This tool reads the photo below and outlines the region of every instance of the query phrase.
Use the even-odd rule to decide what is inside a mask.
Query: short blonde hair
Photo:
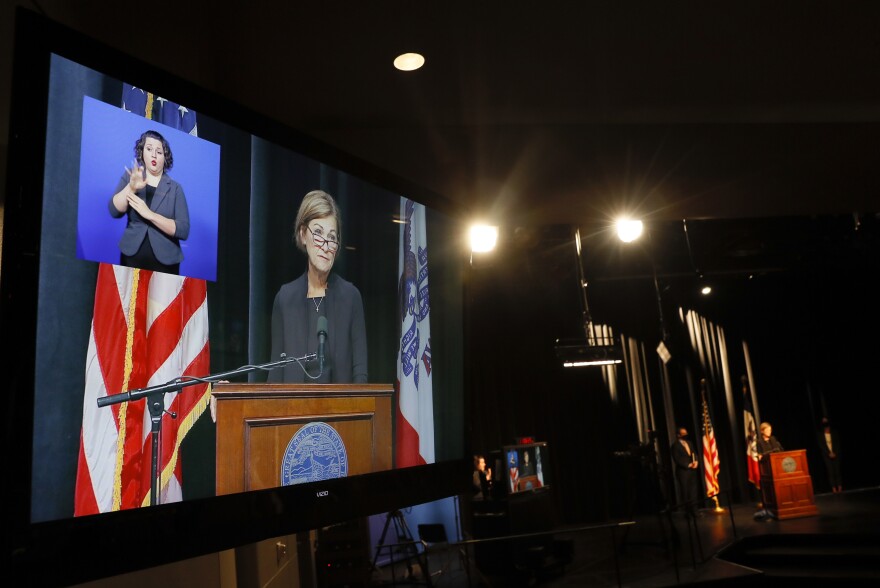
[[[759,427],[759,430],[762,431],[766,428],[772,428],[772,425],[768,422],[762,422]]]
[[[306,246],[302,239],[303,228],[316,219],[332,217],[336,220],[337,228],[337,241],[341,244],[342,233],[341,218],[338,206],[331,195],[321,190],[312,190],[305,195],[300,206],[294,225],[294,243],[301,251],[306,252]]]

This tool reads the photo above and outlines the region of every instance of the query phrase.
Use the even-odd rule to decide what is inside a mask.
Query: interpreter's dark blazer
[[[148,222],[131,207],[125,212],[120,212],[114,205],[111,197],[109,204],[110,214],[115,218],[121,218],[124,214],[128,215],[127,225],[119,243],[120,252],[130,257],[137,253],[144,239],[148,238],[156,259],[166,265],[179,264],[183,259],[183,253],[178,241],[187,239],[190,231],[190,218],[187,204],[182,186],[164,173],[149,204],[151,210],[167,218],[173,219],[176,224],[175,236],[170,237]],[[115,195],[129,183],[129,177],[127,173],[122,176],[113,193]],[[146,188],[137,191],[137,195],[146,201]]]
[[[321,305],[321,313],[327,317],[327,337],[325,347],[325,371],[329,369],[329,383],[367,383],[367,342],[363,302],[359,290],[351,283],[332,273],[328,281],[325,297]],[[300,277],[282,286],[274,299],[271,328],[271,361],[277,361],[283,351],[288,357],[301,357],[316,350],[317,334],[309,329],[309,313],[316,312],[311,301],[307,300],[308,283],[307,272]],[[311,381],[305,375],[302,367],[294,362],[269,372],[268,381],[298,383]],[[314,363],[307,367],[318,366]]]

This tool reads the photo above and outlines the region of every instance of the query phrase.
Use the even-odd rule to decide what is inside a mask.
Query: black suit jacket
[[[779,441],[772,435],[766,442],[760,434],[759,435],[757,441],[757,449],[760,456],[771,453],[784,451],[784,449]]]
[[[130,206],[127,212],[119,212],[113,203],[112,196],[109,202],[110,215],[117,219],[127,214],[127,224],[119,244],[120,251],[127,256],[135,255],[144,239],[148,238],[156,259],[167,266],[183,262],[183,253],[178,241],[187,239],[190,231],[190,220],[187,202],[181,185],[166,174],[162,175],[150,204],[150,210],[175,221],[176,229],[173,237],[167,235],[146,220]],[[117,184],[114,195],[123,189],[129,182],[129,175],[125,173]],[[146,187],[136,192],[141,199],[146,199]]]
[[[677,470],[692,471],[697,471],[688,467],[692,461],[697,461],[694,447],[688,440],[687,443],[690,448],[692,455],[689,455],[680,440],[676,440],[670,448],[672,458]]]
[[[822,458],[830,459],[829,449],[826,441],[824,429],[820,429],[817,435],[817,440]],[[840,440],[838,435],[836,429],[832,428],[830,432],[831,434],[831,439],[832,449],[836,457],[839,458],[841,453]]]
[[[361,294],[356,286],[334,274],[330,274],[325,297],[321,305],[321,314],[325,315],[328,321],[325,351],[325,371],[329,376],[321,380],[332,383],[364,383],[368,382],[367,367],[367,345],[364,312]],[[295,280],[282,286],[274,299],[271,329],[271,346],[272,360],[277,361],[283,351],[289,357],[301,357],[317,349],[317,334],[308,329],[310,312],[315,312],[312,302],[306,298],[308,290],[308,279],[306,273]],[[269,372],[268,382],[289,382],[294,383],[311,382],[298,364],[292,363]],[[317,361],[308,366],[310,374],[317,375]]]

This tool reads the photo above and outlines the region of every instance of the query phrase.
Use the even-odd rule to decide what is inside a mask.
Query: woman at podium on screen
[[[772,434],[772,425],[768,422],[762,422],[759,428],[760,434],[757,441],[757,447],[758,453],[761,459],[766,454],[784,451],[783,447],[777,439]]]
[[[190,230],[190,221],[187,203],[182,186],[165,173],[173,167],[173,157],[170,144],[158,131],[148,130],[139,137],[134,146],[135,159],[130,170],[126,168],[109,203],[109,212],[115,219],[127,215],[127,223],[120,242],[120,265],[178,275],[183,257],[180,241],[188,238]]]
[[[284,354],[288,357],[301,357],[314,353],[318,356],[317,360],[301,364],[293,362],[269,372],[268,382],[367,383],[367,344],[364,312],[361,294],[355,286],[331,271],[340,249],[342,235],[340,210],[331,195],[321,190],[315,190],[306,194],[300,206],[294,225],[293,243],[307,256],[307,267],[303,275],[281,287],[274,300],[271,324],[271,356],[274,362]]]

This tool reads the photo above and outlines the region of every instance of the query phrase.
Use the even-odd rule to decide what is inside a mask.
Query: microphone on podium
[[[317,324],[318,346],[317,353],[320,373],[323,373],[325,360],[325,346],[327,335],[327,317],[322,315],[318,317]]]

